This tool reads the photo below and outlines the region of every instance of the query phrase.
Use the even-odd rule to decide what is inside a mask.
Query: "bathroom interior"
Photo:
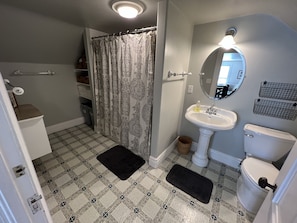
[[[182,213],[175,213],[169,219],[187,220],[194,223],[199,218],[203,222],[253,222],[258,209],[250,214],[236,196],[236,181],[240,175],[242,161],[246,156],[244,145],[246,124],[265,127],[288,133],[291,141],[288,150],[297,148],[294,144],[297,135],[296,114],[296,89],[294,99],[289,100],[261,97],[259,93],[264,82],[296,86],[297,54],[297,26],[294,11],[296,4],[288,1],[280,6],[276,2],[268,9],[264,3],[258,7],[247,7],[250,11],[244,11],[245,3],[241,2],[242,6],[235,6],[234,12],[220,17],[198,18],[200,10],[195,13],[194,7],[199,8],[199,1],[162,0],[164,1],[152,1],[155,8],[154,18],[139,24],[131,22],[124,25],[111,28],[103,25],[101,29],[88,26],[79,26],[48,15],[43,15],[21,6],[10,5],[7,1],[0,1],[0,12],[5,19],[1,19],[2,35],[0,59],[0,71],[4,78],[9,80],[13,85],[22,87],[25,91],[23,95],[16,96],[17,104],[32,104],[42,111],[45,126],[51,143],[59,144],[54,140],[62,139],[64,130],[78,127],[75,131],[82,131],[91,137],[95,137],[92,129],[85,126],[81,108],[75,72],[75,65],[83,47],[88,48],[86,37],[90,43],[92,35],[117,32],[142,27],[157,26],[157,36],[155,65],[150,153],[144,172],[156,173],[161,168],[168,170],[167,163],[183,160],[189,168],[210,177],[207,168],[211,168],[210,173],[216,173],[215,179],[216,189],[213,193],[211,207],[195,204],[203,215],[194,219],[181,217]],[[244,59],[243,73],[237,74],[242,82],[233,94],[220,100],[209,98],[204,92],[200,83],[203,65],[208,56],[219,47],[220,43],[229,27],[236,27],[237,32],[235,36],[236,48]],[[192,162],[191,157],[199,142],[199,128],[185,118],[188,107],[195,104],[199,100],[202,105],[235,112],[237,121],[232,128],[222,131],[214,131],[207,148],[208,163],[199,167]],[[290,120],[277,115],[273,116],[255,112],[256,103],[266,100],[292,104],[295,117]],[[224,177],[218,168],[233,174],[232,182],[231,197],[221,195],[221,212],[215,209],[219,183]],[[178,137],[184,135],[193,139],[190,155],[181,155],[176,152]],[[17,70],[35,72],[53,70],[55,75],[29,76],[10,76]],[[276,161],[276,166],[280,168],[286,159],[287,152]],[[104,146],[110,147],[113,143],[107,139],[102,139]],[[55,206],[53,219],[58,219],[59,212]],[[118,218],[109,214],[110,222],[116,222]],[[163,178],[168,174],[164,171],[156,177]],[[263,222],[261,216],[257,216],[254,222]],[[168,77],[170,72],[183,75]],[[210,4],[208,9],[212,14],[211,7],[218,7]],[[66,222],[71,220],[64,212]],[[102,222],[106,221],[99,212]],[[27,21],[25,27],[20,21]],[[160,215],[153,214],[156,220]],[[127,217],[126,222],[134,219]],[[83,216],[81,208],[79,216]],[[220,11],[214,10],[213,14]],[[109,4],[107,0],[103,4]]]

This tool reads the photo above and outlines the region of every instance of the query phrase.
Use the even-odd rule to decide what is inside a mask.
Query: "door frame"
[[[4,176],[1,176],[0,191],[0,205],[3,205],[3,212],[0,212],[2,218],[7,220],[7,222],[29,222],[52,223],[52,221],[49,210],[47,205],[34,167],[29,154],[24,140],[15,114],[6,89],[1,73],[0,74],[0,151],[0,160],[3,170]],[[41,195],[42,199],[37,202],[41,210],[33,214],[28,204],[27,199],[34,195],[34,194]],[[24,174],[17,178],[12,168],[20,165],[24,167]]]

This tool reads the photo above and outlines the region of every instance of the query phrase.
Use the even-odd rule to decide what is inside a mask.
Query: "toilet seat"
[[[279,172],[279,170],[270,163],[251,157],[247,157],[242,163],[241,168],[242,173],[250,182],[251,183],[259,189],[263,190],[263,191],[267,192],[269,190],[261,188],[258,184],[259,177],[263,177],[267,178],[268,183],[272,185],[274,185]]]
[[[241,175],[237,182],[237,197],[240,202],[245,209],[249,212],[256,214],[263,202],[269,190],[269,189],[265,188],[261,188],[258,184],[259,177],[266,177],[269,184],[274,184],[279,172],[272,164],[252,157],[248,157],[242,162],[241,169]]]

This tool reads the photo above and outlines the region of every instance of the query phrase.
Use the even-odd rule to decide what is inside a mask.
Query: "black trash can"
[[[89,109],[89,113],[91,122],[91,127],[94,128],[94,122],[93,109],[91,109],[93,108]]]
[[[83,114],[85,121],[85,122],[88,126],[93,127],[93,116],[92,105],[88,103],[82,103],[81,106],[81,110]]]

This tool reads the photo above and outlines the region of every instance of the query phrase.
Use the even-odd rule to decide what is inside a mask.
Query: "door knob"
[[[273,191],[274,193],[277,188],[277,185],[276,184],[274,185],[269,184],[267,179],[268,178],[263,177],[259,178],[258,183],[258,185],[262,188],[268,187],[272,189]]]

